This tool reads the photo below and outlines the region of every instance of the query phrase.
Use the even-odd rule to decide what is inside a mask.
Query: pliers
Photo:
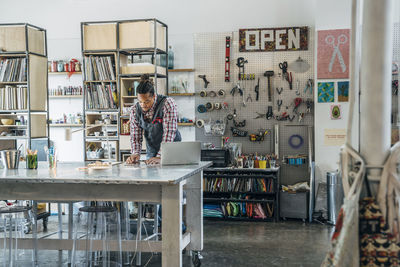
[[[243,90],[241,88],[239,83],[238,83],[234,86],[236,87],[233,87],[230,93],[233,97],[234,96],[237,89],[239,92],[240,96],[243,96]]]
[[[304,89],[304,93],[306,93],[309,89],[311,95],[313,93],[313,89],[314,83],[312,79],[308,79],[307,84],[306,82],[306,87]]]
[[[257,113],[257,117],[253,118],[256,119],[262,118],[266,117],[266,114],[262,114],[258,112],[255,113]]]

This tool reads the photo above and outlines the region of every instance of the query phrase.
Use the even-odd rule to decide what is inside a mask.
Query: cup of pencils
[[[49,165],[49,168],[52,169],[56,168],[57,163],[56,156],[56,151],[55,147],[50,147],[47,152],[47,156]]]
[[[30,169],[37,169],[38,165],[37,150],[33,151],[28,149],[27,152],[27,168]]]

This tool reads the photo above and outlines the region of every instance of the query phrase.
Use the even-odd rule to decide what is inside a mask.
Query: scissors
[[[282,71],[282,77],[283,79],[286,78],[287,74],[288,65],[287,61],[283,61],[285,62],[279,63],[279,67]]]
[[[343,73],[344,72],[346,71],[346,66],[339,47],[340,47],[341,44],[343,44],[347,43],[348,39],[348,37],[346,35],[342,34],[338,36],[337,42],[335,45],[335,37],[331,35],[328,35],[325,39],[326,44],[331,45],[334,49],[329,65],[328,70],[329,68],[329,72],[332,72],[333,64],[335,60],[336,56],[337,56]]]
[[[306,94],[309,89],[311,95],[313,92],[313,81],[312,79],[308,79],[307,84],[306,82],[306,86],[304,90],[304,94],[305,92]]]

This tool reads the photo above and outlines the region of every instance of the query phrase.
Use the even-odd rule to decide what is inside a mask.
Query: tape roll
[[[216,97],[216,95],[217,95],[215,91],[209,91],[208,96],[211,97]]]
[[[207,92],[205,90],[201,90],[203,91],[200,91],[200,97],[206,97],[207,96]]]
[[[228,114],[227,117],[228,120],[232,120],[233,119],[233,115],[232,114]]]
[[[216,110],[220,110],[222,106],[221,103],[214,103],[214,107]]]
[[[223,96],[225,95],[225,91],[222,89],[218,91],[218,96],[222,97]]]
[[[214,107],[212,103],[211,102],[207,102],[205,105],[205,106],[207,110],[208,111],[214,110],[213,109]]]
[[[207,112],[207,109],[205,105],[201,104],[199,106],[198,104],[197,110],[199,113],[203,113]]]
[[[196,127],[201,128],[204,126],[204,120],[200,119],[196,121]]]

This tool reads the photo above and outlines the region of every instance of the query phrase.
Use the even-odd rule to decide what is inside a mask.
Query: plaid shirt
[[[175,102],[172,98],[167,97],[164,102],[163,113],[163,135],[162,142],[173,142],[175,138],[178,125],[177,122],[178,117],[177,106]],[[141,154],[141,150],[143,138],[143,130],[140,126],[139,122],[136,118],[136,105],[133,105],[131,109],[130,116],[130,127],[131,133],[130,137],[131,147],[131,154]],[[155,99],[153,105],[148,112],[143,112],[144,119],[152,120],[155,111],[155,107],[157,100],[157,95],[155,95]],[[157,157],[161,157],[161,150],[157,153]]]

